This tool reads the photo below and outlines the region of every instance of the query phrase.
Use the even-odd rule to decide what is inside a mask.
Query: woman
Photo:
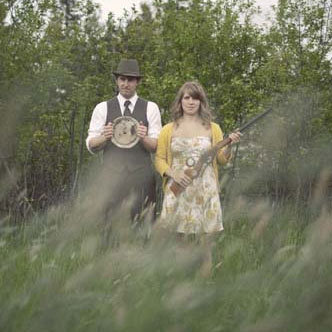
[[[155,161],[156,168],[163,178],[164,197],[159,225],[174,227],[176,232],[184,235],[207,234],[223,231],[222,212],[219,197],[218,169],[217,162],[225,164],[231,159],[231,150],[230,146],[219,151],[215,159],[207,166],[202,174],[193,180],[185,174],[184,170],[192,165],[204,151],[209,149],[223,138],[223,134],[218,124],[212,122],[212,115],[208,105],[207,97],[201,85],[196,82],[186,82],[179,90],[172,107],[173,122],[164,126],[159,136]],[[182,193],[176,197],[169,187],[173,180],[184,189]],[[241,132],[236,132],[229,135],[233,143],[239,142]]]

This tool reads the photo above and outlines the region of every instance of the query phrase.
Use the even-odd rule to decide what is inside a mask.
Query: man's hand
[[[105,138],[107,141],[111,139],[113,135],[113,126],[111,122],[108,123],[108,124],[104,126],[104,128],[102,132],[102,134]]]
[[[146,126],[144,126],[142,122],[140,122],[137,128],[137,135],[141,140],[144,139],[147,135],[147,131],[148,131]]]
[[[137,132],[136,130],[137,135],[142,143],[145,149],[150,152],[154,152],[156,151],[157,143],[157,139],[148,136],[148,128],[145,126],[144,126],[143,122],[140,122],[137,128]]]

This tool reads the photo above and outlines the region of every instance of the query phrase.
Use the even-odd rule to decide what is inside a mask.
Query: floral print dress
[[[173,193],[170,189],[172,180],[168,181],[165,191],[160,221],[160,226],[174,228],[177,232],[186,234],[209,233],[215,232],[223,230],[222,217],[222,212],[219,198],[218,185],[212,164],[210,163],[205,169],[203,173],[198,177],[177,197]],[[175,170],[182,170],[187,168],[186,163],[187,159],[191,157],[196,161],[202,153],[211,147],[211,138],[206,136],[198,136],[193,138],[173,137],[171,142],[172,162],[172,168]]]

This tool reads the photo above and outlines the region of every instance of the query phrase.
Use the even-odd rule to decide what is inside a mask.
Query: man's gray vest
[[[151,156],[140,141],[134,146],[128,149],[116,147],[110,140],[104,149],[104,163],[116,171],[127,171],[132,172],[143,167],[151,168]],[[136,119],[139,123],[142,122],[148,128],[147,113],[147,101],[143,99],[138,98],[131,116]],[[115,97],[107,102],[107,113],[106,124],[113,121],[117,118],[122,116],[122,115],[118,99]]]

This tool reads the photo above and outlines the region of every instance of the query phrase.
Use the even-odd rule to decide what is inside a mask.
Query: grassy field
[[[100,230],[88,204],[81,201],[70,207],[54,207],[42,216],[36,216],[26,224],[16,228],[3,225],[1,229],[0,252],[0,331],[9,331],[205,331],[330,331],[332,327],[332,215],[324,204],[295,209],[293,205],[278,207],[265,200],[248,201],[239,197],[225,207],[224,232],[217,239],[212,249],[213,263],[211,273],[207,276],[201,273],[207,246],[191,243],[184,245],[171,236],[154,229],[148,242],[143,232],[131,231],[128,223],[122,220],[114,230],[117,244],[102,249]]]

